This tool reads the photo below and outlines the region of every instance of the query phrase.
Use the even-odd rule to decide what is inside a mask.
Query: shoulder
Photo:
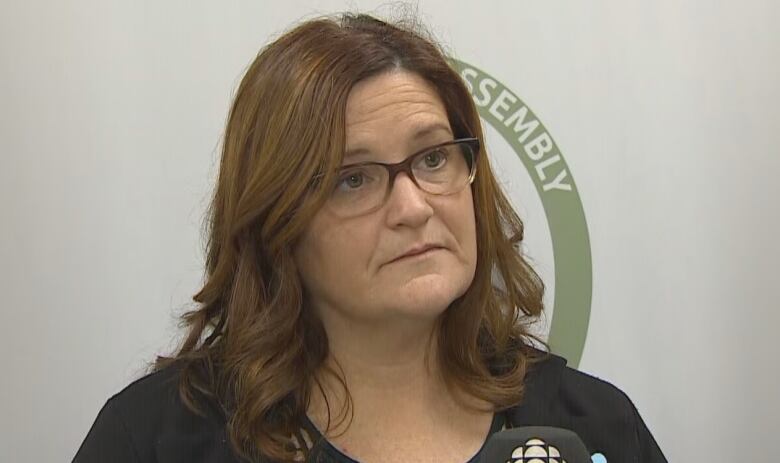
[[[176,366],[172,366],[147,374],[133,381],[116,394],[109,398],[107,404],[126,412],[132,411],[131,416],[138,412],[135,405],[146,404],[146,410],[156,409],[155,413],[164,412],[161,408],[170,407],[176,407],[180,404],[177,393],[180,369]],[[158,405],[153,408],[149,405]]]
[[[174,365],[147,375],[133,382],[109,399],[100,412],[77,454],[73,462],[111,461],[124,462],[167,461],[175,462],[196,461],[232,461],[226,436],[225,423],[214,407],[205,402],[200,415],[188,408],[180,398],[178,390],[180,375],[180,368]]]
[[[525,384],[526,387],[524,405],[551,411],[558,410],[565,413],[578,416],[610,414],[609,415],[631,414],[633,406],[627,395],[616,386],[605,380],[567,366],[567,361],[563,358],[547,352],[542,359],[532,365],[527,372]]]
[[[532,365],[526,375],[524,399],[521,404],[508,410],[507,417],[513,426],[543,425],[564,428],[576,432],[591,452],[616,457],[607,461],[666,461],[629,397],[619,388],[607,381],[567,366],[565,358],[546,353],[543,359]]]

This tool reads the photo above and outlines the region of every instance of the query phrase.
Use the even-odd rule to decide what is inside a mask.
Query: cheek
[[[361,278],[365,277],[372,255],[374,241],[366,227],[348,226],[315,219],[305,233],[294,252],[296,263],[305,288],[313,297],[331,299],[347,290],[353,291],[361,285]]]
[[[466,189],[464,193],[458,200],[456,205],[450,209],[449,221],[451,229],[470,264],[475,265],[476,257],[476,224],[472,194],[470,189]]]
[[[330,274],[329,278],[336,278],[340,275],[350,275],[353,279],[355,274],[359,275],[364,273],[370,256],[370,251],[367,240],[368,238],[353,230],[349,229],[344,229],[340,230],[335,230],[331,233],[321,235],[319,238],[319,245],[322,250],[322,257],[327,260],[322,265],[327,267]]]
[[[473,213],[473,206],[470,210],[471,212],[468,218],[468,230],[465,232],[467,244],[465,244],[468,250],[467,252],[472,274],[476,270],[477,252],[476,226],[474,212]]]
[[[317,275],[322,274],[326,270],[322,267],[328,262],[327,255],[323,254],[326,250],[321,242],[317,216],[315,217],[304,232],[295,246],[293,250],[293,257],[304,288],[307,292],[314,293],[318,292],[317,288],[313,287],[317,280]]]

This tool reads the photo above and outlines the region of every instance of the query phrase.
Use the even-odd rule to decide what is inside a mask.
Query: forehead
[[[354,86],[348,97],[346,111],[346,125],[347,145],[375,143],[379,139],[386,142],[388,138],[396,139],[407,137],[422,137],[433,136],[437,132],[452,135],[445,107],[435,88],[419,75],[406,71],[393,71],[372,77],[358,83]]]

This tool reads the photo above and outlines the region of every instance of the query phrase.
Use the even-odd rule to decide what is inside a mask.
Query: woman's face
[[[452,195],[436,196],[420,190],[405,173],[399,173],[384,204],[378,210],[350,218],[338,215],[327,205],[317,212],[294,250],[294,255],[309,301],[322,317],[342,316],[354,321],[383,322],[401,318],[433,319],[444,311],[453,300],[465,293],[473,280],[476,264],[476,231],[471,188],[467,187]],[[418,75],[404,71],[393,71],[364,80],[354,86],[348,98],[346,111],[346,153],[344,165],[367,161],[396,163],[427,147],[454,139],[445,108],[435,90]],[[430,250],[415,255],[403,256],[433,246]]]

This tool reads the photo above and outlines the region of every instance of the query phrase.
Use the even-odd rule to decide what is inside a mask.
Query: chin
[[[405,312],[434,317],[444,312],[452,302],[465,293],[468,285],[457,283],[457,279],[440,275],[425,275],[413,279],[402,286],[394,295],[390,295],[390,303],[398,307],[403,307]]]

